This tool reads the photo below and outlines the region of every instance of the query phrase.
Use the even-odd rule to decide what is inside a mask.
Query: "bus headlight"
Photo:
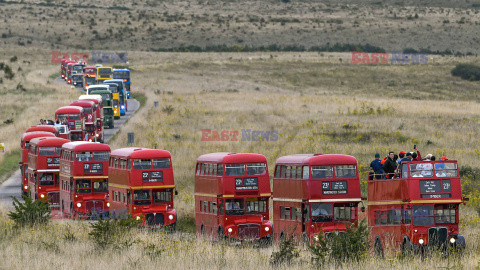
[[[316,241],[319,241],[319,236],[318,235],[314,235],[313,239]]]
[[[424,241],[421,237],[419,240],[419,244],[422,245],[424,244]]]
[[[97,133],[95,136],[96,136],[97,138],[101,135]]]
[[[27,184],[26,186],[25,184],[24,189],[27,190],[28,188]]]
[[[271,229],[269,227],[265,227],[265,231],[267,232]]]
[[[121,105],[121,109],[125,109],[125,106],[123,105]]]
[[[228,230],[228,233],[232,233],[233,229],[232,228],[228,228],[227,232]]]
[[[450,237],[450,243],[453,244],[456,242],[456,239],[452,237],[451,239]]]
[[[80,202],[76,204],[78,208],[80,208],[82,204]]]
[[[170,214],[168,217],[169,220],[173,220],[174,218],[174,216]]]
[[[43,198],[46,196],[43,194],[41,194],[40,197]],[[452,239],[453,239],[453,238],[452,237]]]
[[[138,221],[142,218],[139,216],[137,216],[136,219]]]
[[[108,201],[106,205],[108,207],[110,207],[110,203]]]

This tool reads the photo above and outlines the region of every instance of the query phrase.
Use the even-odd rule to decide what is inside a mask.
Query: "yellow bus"
[[[113,106],[114,118],[115,119],[119,119],[120,117],[120,101],[118,88],[114,85],[109,85],[109,89],[112,93]]]
[[[96,78],[97,84],[102,84],[104,80],[109,80],[113,78],[113,68],[111,67],[97,67],[97,74]]]

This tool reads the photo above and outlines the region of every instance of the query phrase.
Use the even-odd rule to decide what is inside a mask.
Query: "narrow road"
[[[13,175],[0,185],[0,208],[7,209],[13,208],[13,201],[12,197],[21,198],[21,177],[20,170],[17,170]],[[114,124],[115,128],[111,129],[105,129],[104,132],[105,143],[108,143],[111,138],[117,133],[122,125],[136,112],[140,105],[138,101],[134,99],[128,99],[127,104],[128,110],[124,116],[117,120],[114,120]],[[54,81],[64,83],[64,79],[58,78]],[[21,134],[19,134],[19,142],[21,137]],[[77,88],[77,89],[81,91],[81,88]]]

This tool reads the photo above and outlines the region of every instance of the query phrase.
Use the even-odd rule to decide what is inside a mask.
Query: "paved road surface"
[[[21,179],[20,170],[17,170],[12,176],[0,185],[0,207],[11,208],[13,207],[12,202],[12,196],[19,198],[21,197]],[[129,99],[127,104],[128,108],[126,115],[117,120],[114,120],[114,124],[115,128],[111,129],[104,129],[105,142],[107,143],[112,138],[114,134],[118,132],[120,127],[125,123],[128,118],[132,116],[139,107],[139,102],[134,99]],[[55,80],[62,83],[64,82],[60,77]],[[19,135],[19,141],[20,139],[20,133]]]

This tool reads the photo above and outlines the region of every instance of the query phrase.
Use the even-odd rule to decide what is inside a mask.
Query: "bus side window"
[[[286,178],[286,172],[287,166],[283,165],[281,165],[281,175],[280,177],[284,179]]]
[[[210,202],[210,213],[215,214],[217,214],[217,206],[215,202]]]
[[[281,219],[288,220],[290,220],[291,219],[290,214],[291,214],[290,212],[290,208],[288,207],[280,207],[281,213]]]
[[[410,224],[411,222],[411,209],[404,209],[403,216],[403,224]]]
[[[303,166],[303,179],[309,179],[309,166]]]
[[[296,213],[296,220],[300,222],[301,222],[302,218],[302,215],[301,208],[294,208],[294,210]],[[293,217],[292,218],[293,220]]]
[[[132,196],[131,191],[127,191],[127,195],[128,203],[131,204],[132,204]]]

